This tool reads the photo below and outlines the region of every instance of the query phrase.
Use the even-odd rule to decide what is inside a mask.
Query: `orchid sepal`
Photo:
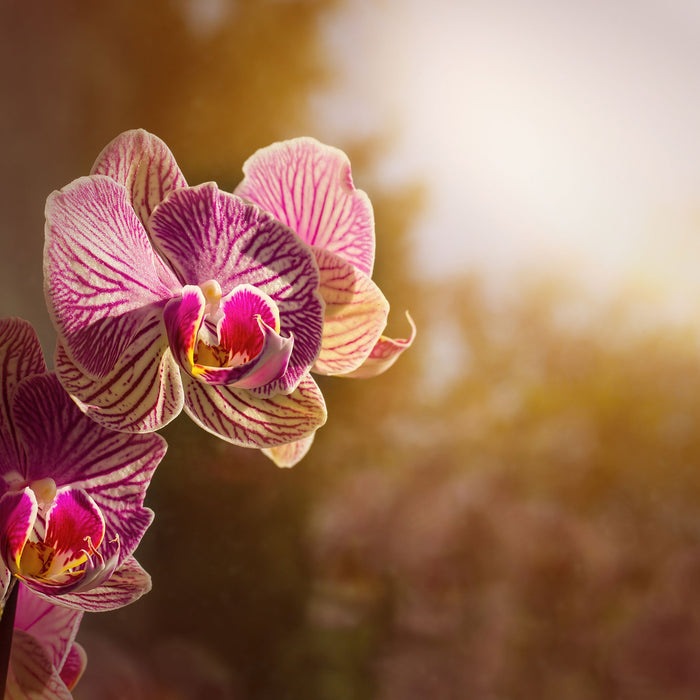
[[[387,336],[382,335],[363,364],[355,370],[342,376],[349,378],[371,378],[381,374],[390,368],[404,351],[410,347],[415,339],[417,331],[413,320],[409,313],[404,312],[411,328],[411,332],[407,338],[392,339]]]

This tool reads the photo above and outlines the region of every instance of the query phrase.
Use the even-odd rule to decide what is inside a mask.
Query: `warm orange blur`
[[[375,208],[378,241],[376,279],[392,304],[389,333],[398,337],[409,331],[402,311],[409,308],[419,327],[418,341],[387,374],[373,380],[322,379],[330,416],[309,455],[294,470],[278,470],[261,454],[232,447],[198,430],[184,415],[163,432],[170,446],[146,499],[157,515],[136,556],[153,577],[154,590],[137,604],[114,613],[86,616],[79,637],[88,652],[88,670],[75,691],[76,700],[292,698],[303,700],[521,699],[592,700],[600,698],[681,700],[700,696],[700,358],[697,328],[648,318],[642,298],[624,294],[595,302],[564,279],[513,280],[507,299],[495,300],[485,292],[489,281],[474,273],[426,283],[409,272],[411,221],[426,207],[424,173],[399,188],[372,177],[383,140],[359,139],[337,144],[352,156],[355,183],[368,191]],[[6,2],[0,8],[2,103],[0,312],[33,321],[49,354],[54,340],[42,297],[43,201],[50,191],[87,172],[103,145],[126,128],[146,127],[167,141],[190,183],[216,179],[224,189],[236,186],[243,160],[258,147],[315,129],[309,94],[334,78],[321,48],[320,20],[334,3],[306,0],[201,3],[220,11],[211,25],[198,25],[184,9],[197,4],[173,1],[92,3],[75,0],[36,4]]]

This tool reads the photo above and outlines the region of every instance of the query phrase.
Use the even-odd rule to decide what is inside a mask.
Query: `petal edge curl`
[[[381,336],[369,356],[361,366],[352,372],[341,376],[349,378],[371,378],[383,373],[391,367],[405,350],[411,346],[416,336],[416,327],[409,313],[405,313],[411,327],[411,332],[408,338],[402,339],[393,339],[386,336]]]
[[[384,329],[390,305],[376,284],[360,270],[337,255],[326,250],[313,247],[321,275],[320,291],[325,303],[324,321],[321,351],[311,371],[326,375],[345,375],[361,366],[370,354]]]

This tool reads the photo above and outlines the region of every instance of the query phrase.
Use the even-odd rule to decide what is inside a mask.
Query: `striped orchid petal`
[[[125,187],[133,207],[142,224],[146,227],[153,209],[164,199],[168,192],[188,185],[170,150],[162,140],[142,129],[136,129],[122,133],[106,146],[95,161],[91,174],[106,175]]]
[[[18,465],[21,459],[10,417],[10,408],[15,387],[24,378],[47,370],[38,338],[32,326],[26,321],[16,318],[0,319],[0,473],[6,473]],[[0,496],[4,492],[0,487]]]
[[[326,419],[326,409],[322,394],[311,377],[305,375],[294,392],[288,395],[279,394],[270,398],[260,398],[247,391],[223,386],[207,385],[190,378],[185,378],[185,410],[196,423],[206,430],[234,444],[247,447],[265,448],[292,442],[305,437],[322,425]]]
[[[265,448],[261,450],[275,465],[281,468],[287,468],[295,466],[308,452],[314,440],[315,432],[299,440],[289,443],[270,448]]]
[[[57,346],[55,361],[56,372],[64,388],[92,420],[112,430],[135,432],[145,432],[158,430],[175,418],[181,411],[183,403],[183,394],[179,368],[169,349],[166,334],[160,318],[153,316],[128,346],[111,372],[103,378],[98,380],[86,375],[69,356],[63,344]]]
[[[61,678],[60,674],[46,649],[36,638],[21,630],[15,629],[13,636],[9,665],[5,690],[5,700],[72,700],[72,694]]]
[[[383,294],[367,275],[335,254],[319,248],[313,248],[321,274],[320,290],[325,302],[325,312],[321,352],[313,368],[314,372],[327,375],[346,374],[355,370],[367,359],[385,327],[389,306]]]
[[[277,143],[259,150],[244,163],[244,179],[236,189],[236,194],[258,205],[294,230],[306,243],[334,252],[369,276],[372,274],[375,250],[374,220],[371,202],[363,191],[354,189],[349,159],[341,150],[322,144],[313,138],[304,137]]]
[[[111,371],[152,314],[149,308],[161,306],[178,286],[176,279],[161,265],[157,265],[157,257],[145,231],[130,203],[126,189],[107,176],[96,175],[81,178],[49,196],[46,206],[45,280],[47,305],[62,342],[73,362],[94,377],[103,378]]]
[[[125,560],[103,584],[86,591],[61,595],[60,604],[73,609],[94,612],[110,611],[131,604],[150,591],[152,586],[150,576],[131,555]]]
[[[183,284],[194,286],[216,281],[224,297],[241,285],[251,285],[273,301],[279,312],[279,334],[286,338],[294,336],[294,345],[284,375],[259,390],[266,396],[292,391],[317,358],[321,343],[323,302],[318,292],[319,272],[311,250],[287,227],[253,205],[247,204],[238,197],[220,191],[213,182],[198,186],[174,191],[155,210],[150,221],[150,229],[154,240]]]
[[[45,600],[32,592],[25,585],[20,585],[15,618],[15,630],[20,630],[30,635],[39,642],[46,651],[52,664],[61,674],[66,665],[75,645],[74,641],[83,615],[82,611],[70,609]]]
[[[27,457],[26,481],[33,485],[48,477],[52,478],[58,487],[68,486],[87,493],[97,506],[104,521],[108,539],[119,537],[121,552],[119,561],[123,561],[135,548],[152,520],[153,513],[143,505],[146,490],[155,469],[166,451],[166,442],[159,435],[118,433],[98,425],[86,417],[64,391],[53,372],[28,378],[17,389],[12,413],[15,426]],[[91,535],[96,549],[100,543]]]
[[[359,368],[343,376],[353,378],[369,378],[377,376],[391,367],[402,353],[413,343],[416,335],[416,327],[410,315],[405,313],[411,327],[411,332],[408,338],[402,339],[392,339],[385,336],[381,336],[365,361]]]

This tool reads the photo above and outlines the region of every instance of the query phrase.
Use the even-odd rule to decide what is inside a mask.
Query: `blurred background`
[[[27,318],[36,326],[49,359],[55,341],[42,296],[43,203],[48,193],[87,173],[102,147],[123,130],[143,126],[167,141],[190,184],[213,180],[229,191],[241,180],[241,165],[258,147],[305,133],[344,149],[352,160],[354,181],[374,202],[377,237],[376,280],[393,306],[388,333],[405,337],[407,308],[420,327],[417,342],[390,371],[375,380],[322,380],[330,416],[309,455],[293,470],[279,470],[262,455],[220,442],[181,416],[163,432],[171,447],[147,495],[157,517],[136,555],[153,576],[154,590],[136,604],[111,614],[86,615],[79,635],[90,660],[76,700],[300,699],[317,700],[700,698],[700,361],[698,329],[700,242],[700,11],[695,0],[623,0],[580,3],[573,0],[175,0],[27,3],[0,1],[0,238],[0,313]]]

